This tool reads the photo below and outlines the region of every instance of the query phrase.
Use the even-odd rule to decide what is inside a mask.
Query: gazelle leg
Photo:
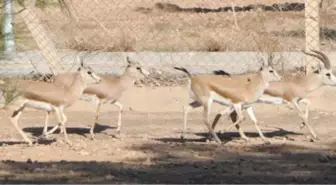
[[[297,102],[298,101],[293,100],[292,102],[297,110],[298,110],[299,114],[303,121],[303,123],[302,124],[307,126],[310,132],[314,139],[317,139],[317,136],[313,129],[308,122],[309,110],[310,101],[306,99],[301,99],[299,102],[306,104],[306,108],[304,113],[301,112],[303,112],[300,108]]]
[[[91,139],[94,139],[94,131],[95,125],[99,117],[100,109],[102,102],[99,98],[98,100],[98,104],[96,110],[95,119],[92,125],[91,126],[90,131]]]
[[[65,117],[66,120],[66,117],[64,116],[59,113],[60,112],[59,109],[60,108],[54,107],[56,118],[57,118],[58,124],[57,124],[50,130],[48,131],[43,135],[47,136],[54,133],[59,127],[60,129],[62,134],[64,134],[64,132],[65,128],[61,128],[63,127],[62,122],[64,118]]]
[[[237,124],[235,126],[238,131],[241,138],[247,141],[250,139],[245,135],[245,134],[243,130],[240,126],[241,125]],[[231,120],[234,124],[237,120],[238,115],[236,111],[233,110],[230,114],[230,115]]]
[[[54,126],[51,130],[48,131],[43,135],[47,136],[54,133],[61,125],[61,124],[58,119],[58,124]],[[58,116],[56,111],[55,110],[56,118]]]
[[[24,103],[20,108],[14,111],[13,112],[10,118],[10,121],[18,132],[19,132],[23,139],[27,142],[29,146],[32,146],[33,144],[31,140],[29,139],[18,125],[18,120],[24,109]]]
[[[209,121],[209,117],[211,112],[211,108],[213,101],[210,97],[208,101],[205,105],[202,106],[204,107],[203,112],[204,122],[207,127],[209,131],[212,135],[216,141],[217,143],[221,144],[221,141],[210,125]]]
[[[227,108],[223,110],[219,113],[217,114],[214,120],[212,125],[212,129],[216,130],[215,129],[215,128],[218,122],[222,116],[227,114],[231,114],[233,110],[232,107],[227,107]]]
[[[227,108],[219,112],[216,116],[214,120],[212,125],[212,129],[215,130],[215,128],[220,119],[223,115],[230,114],[233,110],[233,108],[231,107],[227,107]],[[212,135],[209,131],[209,136],[210,136]]]
[[[121,125],[122,123],[120,122],[122,122],[121,118],[122,120],[122,115],[123,107],[121,103],[117,101],[113,103],[115,104],[114,105],[118,107],[119,108],[118,117],[117,129],[117,133],[120,134]]]
[[[237,118],[237,114],[235,110],[234,111],[233,107],[230,107],[222,111],[218,114],[216,116],[213,123],[212,128],[215,129],[215,125],[216,126],[218,122],[221,117],[222,116],[226,114],[228,114],[230,116],[231,120],[233,123],[236,122]],[[236,124],[235,126],[239,133],[241,138],[245,140],[249,140],[249,139],[245,134],[239,124]]]
[[[248,107],[247,110],[247,112],[250,118],[253,122],[255,126],[256,130],[257,129],[259,136],[263,139],[265,143],[270,144],[270,142],[263,134],[261,130],[258,125],[258,122],[255,115],[252,107]]]
[[[311,103],[310,102],[308,99],[302,99],[298,101],[298,103],[302,103],[305,104],[305,111],[304,115],[301,116],[308,120],[309,114],[309,107]],[[306,127],[306,123],[304,122],[303,122],[300,127],[301,131],[304,127],[305,125]]]
[[[244,120],[244,117],[242,113],[242,105],[240,104],[234,104],[233,106],[235,111],[237,114],[237,120],[232,124],[228,126],[230,127],[226,127],[228,128],[224,130],[230,130],[232,127],[237,125]]]
[[[202,104],[197,101],[194,101],[192,102],[187,105],[183,107],[184,120],[183,125],[183,129],[182,133],[180,137],[182,138],[180,139],[184,139],[186,130],[187,128],[187,120],[188,114],[190,111],[191,110],[195,108],[200,107]]]
[[[48,123],[49,119],[50,111],[46,111],[45,122],[43,130],[42,135],[45,135],[46,134],[48,130],[47,131],[48,127]]]
[[[56,113],[57,118],[60,123],[60,126],[64,128],[63,130],[64,138],[65,142],[70,145],[72,145],[68,138],[67,132],[66,129],[66,125],[65,125],[67,121],[67,118],[64,113],[64,107],[62,106],[60,107],[56,107],[54,108]]]

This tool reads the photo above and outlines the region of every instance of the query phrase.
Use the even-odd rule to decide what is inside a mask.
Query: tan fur
[[[314,138],[318,138],[310,125],[309,126],[308,119],[310,101],[306,98],[309,93],[315,90],[324,85],[336,86],[336,78],[332,72],[330,62],[327,56],[320,52],[314,50],[310,50],[315,53],[311,53],[303,52],[306,54],[318,58],[324,64],[324,68],[320,68],[306,75],[286,76],[279,82],[271,82],[269,87],[265,90],[264,94],[273,97],[279,98],[292,105],[293,105],[302,119],[301,129],[306,125]],[[305,111],[301,110],[298,103],[302,103],[306,104]],[[254,117],[253,111],[250,111],[249,118]],[[214,129],[218,120],[212,124]]]
[[[220,76],[208,75],[199,75],[191,78],[191,89],[198,92],[196,93],[200,96],[207,96],[212,91],[217,93],[222,96],[227,98],[233,103],[238,103],[250,101],[255,101],[257,100],[256,96],[259,96],[260,93],[256,94],[253,92],[249,91],[249,89],[254,89],[263,88],[269,84],[263,82],[260,74],[258,73],[254,74],[242,75],[238,75],[233,78],[224,78]]]
[[[119,77],[113,76],[105,76],[101,75],[100,78],[103,80],[98,84],[91,84],[84,90],[84,94],[94,95],[99,99],[98,103],[95,119],[90,130],[91,137],[94,138],[93,130],[95,125],[95,123],[98,119],[99,115],[100,104],[105,103],[110,103],[115,105],[119,107],[118,126],[117,131],[120,132],[121,124],[121,114],[123,107],[118,101],[122,95],[124,91],[133,86],[135,82],[139,79],[143,78],[145,76],[149,74],[139,63],[130,61],[129,57],[127,59],[128,65],[125,70],[123,74]],[[68,74],[67,78],[62,76],[55,77],[53,83],[58,85],[67,87],[70,84],[68,80],[73,78],[73,74]]]
[[[79,73],[75,73],[74,80],[71,85],[68,86],[69,88],[62,87],[54,84],[36,81],[32,81],[22,80],[16,82],[17,90],[22,93],[22,96],[27,99],[36,101],[47,102],[55,106],[65,105],[66,107],[74,103],[83,92],[86,86],[84,81],[81,77]]]
[[[20,80],[16,81],[12,80],[10,85],[17,91],[18,95],[12,101],[7,104],[5,108],[11,107],[13,105],[17,107],[14,111],[13,109],[10,120],[15,127],[24,139],[30,146],[32,143],[19,127],[18,124],[18,120],[24,109],[26,107],[45,110],[47,112],[55,112],[58,120],[60,123],[51,130],[56,130],[60,125],[65,129],[65,124],[67,119],[64,113],[64,108],[73,104],[82,94],[84,90],[88,84],[99,83],[100,79],[97,75],[93,73],[91,69],[87,67],[84,67],[81,61],[81,66],[76,73],[71,73],[60,74],[59,76],[67,77],[72,76],[72,80],[69,80],[69,86],[64,86],[50,83],[33,81],[27,80]],[[67,136],[66,130],[64,129],[65,140],[69,143]]]
[[[302,98],[307,96],[310,92],[318,88],[323,85],[323,83],[320,76],[319,75],[314,73],[311,73],[307,75],[285,76],[282,81],[270,83],[270,86],[265,90],[265,94],[276,97],[280,97],[289,102],[298,97]]]
[[[270,67],[265,68],[257,73],[252,73],[234,76],[230,78],[224,78],[223,76],[215,75],[202,75],[192,76],[187,70],[183,68],[179,68],[175,67],[175,69],[180,70],[188,74],[190,81],[190,94],[194,101],[184,108],[184,127],[183,132],[181,137],[183,138],[185,133],[187,122],[187,115],[190,110],[198,107],[203,106],[204,110],[203,112],[204,118],[204,122],[208,128],[210,132],[218,143],[222,143],[218,137],[209,124],[209,117],[211,110],[211,106],[213,101],[229,106],[229,108],[233,107],[238,113],[239,110],[239,119],[235,122],[235,126],[236,125],[243,120],[243,116],[241,113],[241,109],[244,104],[250,104],[255,102],[262,95],[264,91],[268,86],[270,81],[279,81],[280,79],[276,72]],[[262,134],[256,123],[255,124],[259,132],[262,136]]]

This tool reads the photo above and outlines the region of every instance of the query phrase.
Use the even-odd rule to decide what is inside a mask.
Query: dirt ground
[[[311,143],[307,129],[299,131],[300,120],[296,113],[283,106],[260,104],[255,104],[254,108],[262,130],[273,144],[267,145],[262,142],[250,121],[245,121],[242,126],[251,141],[240,140],[237,132],[233,129],[219,135],[224,144],[218,145],[211,141],[207,141],[207,130],[202,121],[201,108],[190,113],[189,119],[188,132],[184,141],[179,138],[182,127],[182,105],[189,101],[186,90],[183,86],[170,88],[135,88],[127,92],[122,99],[124,107],[122,131],[120,135],[116,134],[117,109],[110,105],[104,105],[96,130],[96,140],[90,140],[88,133],[88,129],[93,120],[95,106],[87,102],[80,101],[72,107],[67,110],[68,122],[67,130],[73,146],[71,147],[64,143],[62,135],[55,133],[50,140],[40,140],[38,144],[32,147],[26,145],[5,116],[5,112],[1,112],[0,151],[1,155],[0,170],[0,182],[5,183],[153,183],[305,183],[336,183],[335,173],[336,167],[335,145],[336,138],[334,134],[336,127],[333,120],[336,116],[335,110],[336,90],[331,88],[323,88],[311,95],[312,109],[310,116],[310,122],[320,139]],[[21,128],[32,138],[37,139],[42,131],[45,113],[36,111],[27,111],[23,114],[20,124]],[[216,131],[222,131],[229,123],[227,119],[223,117],[217,127]],[[220,106],[214,105],[212,120],[216,111],[220,110]],[[55,125],[55,119],[51,116],[50,127]]]

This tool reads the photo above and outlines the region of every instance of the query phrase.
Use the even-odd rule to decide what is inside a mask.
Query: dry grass
[[[185,76],[178,76],[175,74],[163,71],[159,71],[154,69],[150,69],[152,70],[149,70],[150,74],[149,76],[135,83],[137,84],[134,84],[138,87],[162,87],[166,86],[170,87],[175,86],[183,86],[187,84],[187,77]]]
[[[50,7],[37,13],[51,33],[53,39],[59,48],[69,49],[84,50],[127,51],[242,51],[259,51],[260,47],[256,45],[266,45],[270,42],[276,42],[278,46],[277,50],[287,51],[301,49],[304,45],[304,11],[272,12],[265,12],[257,10],[253,10],[246,12],[236,12],[237,24],[238,28],[236,27],[232,12],[214,12],[208,13],[176,12],[176,6],[170,6],[171,11],[164,11],[157,6],[160,1],[147,0],[123,1],[114,1],[102,0],[98,2],[86,0],[73,0],[73,9],[75,21],[69,21],[57,7]],[[169,0],[165,2],[184,8],[195,8],[199,7],[208,9],[222,7],[231,6],[230,2],[222,1],[211,2],[202,0],[190,1],[183,1]],[[241,6],[259,3],[270,5],[276,3],[295,2],[299,1],[271,0],[258,0],[252,1],[238,0],[231,2],[237,6]],[[335,26],[336,22],[328,17],[336,16],[335,11],[330,10],[321,14],[323,26],[330,29]],[[19,43],[19,49],[35,49],[33,45],[26,42]],[[327,33],[325,48],[332,49],[333,45],[329,40],[331,31]],[[17,22],[21,23],[20,16],[16,16]]]
[[[135,40],[130,38],[125,35],[124,35],[109,43],[104,43],[106,42],[100,43],[100,42],[98,37],[94,39],[87,39],[83,37],[79,39],[73,38],[69,39],[66,44],[65,46],[66,48],[75,50],[80,51],[109,51],[114,52],[112,51],[124,52],[128,52],[135,51]],[[105,38],[101,38],[102,40]]]
[[[205,42],[205,44],[204,48],[201,49],[201,51],[214,52],[222,51],[226,51],[228,49],[225,44],[221,43],[217,40],[213,38],[210,38],[209,40]],[[203,49],[205,50],[202,50]]]

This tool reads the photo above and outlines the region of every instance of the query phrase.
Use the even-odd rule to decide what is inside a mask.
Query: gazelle
[[[32,145],[32,141],[27,137],[18,125],[18,120],[21,115],[25,107],[36,109],[43,110],[47,112],[55,112],[57,119],[59,123],[58,126],[60,125],[65,128],[65,124],[67,120],[67,118],[64,113],[64,108],[72,105],[75,101],[79,99],[88,84],[95,84],[101,81],[100,77],[95,74],[89,67],[85,67],[81,60],[81,65],[75,73],[72,73],[74,77],[70,83],[69,87],[60,86],[55,84],[43,82],[28,80],[24,80],[12,81],[10,85],[13,85],[18,95],[3,108],[8,109],[12,106],[17,107],[12,112],[10,117],[10,121],[14,126],[26,142],[30,145]],[[64,133],[65,141],[70,144],[70,142],[68,139],[66,130],[64,128]],[[76,59],[79,59],[78,55]]]
[[[259,102],[274,104],[280,104],[285,103],[293,105],[297,111],[302,120],[301,131],[306,125],[314,139],[318,138],[313,129],[308,122],[309,110],[310,101],[306,98],[308,94],[319,88],[324,85],[335,86],[336,84],[336,78],[332,72],[330,61],[328,57],[324,53],[314,50],[310,50],[314,53],[310,53],[303,51],[302,52],[306,54],[318,58],[324,65],[323,69],[319,64],[317,69],[310,73],[306,75],[289,76],[285,76],[282,81],[269,83],[271,84],[265,91],[263,96],[259,98]],[[233,116],[234,115],[230,113],[235,113],[232,108],[231,111],[227,112],[224,111],[217,115],[217,117],[222,115],[229,112],[232,121],[234,121]],[[251,107],[248,113],[250,119],[254,120],[255,118],[252,108]],[[299,106],[300,102],[301,103],[305,104],[305,111],[301,110]],[[212,128],[214,129],[219,119],[219,117],[213,124]],[[213,72],[216,74],[220,74],[222,70]],[[228,75],[225,71],[222,75]]]
[[[119,100],[124,92],[129,88],[133,86],[136,81],[150,74],[146,69],[145,69],[137,62],[131,61],[129,57],[127,57],[127,66],[124,72],[120,77],[110,76],[99,76],[103,80],[98,84],[91,84],[84,90],[84,94],[92,95],[96,96],[98,100],[98,104],[96,110],[95,119],[90,129],[90,133],[92,140],[94,137],[94,128],[97,121],[99,117],[100,108],[103,103],[109,103],[119,107],[117,127],[117,132],[120,133],[122,121],[121,119],[123,107]],[[67,77],[61,76],[57,76],[53,79],[53,83],[56,84],[65,86],[65,87],[70,85],[69,80],[73,78],[71,74],[67,74]],[[46,130],[48,125],[48,116],[46,119],[44,130]],[[53,130],[48,132],[51,133],[56,130]]]
[[[203,106],[203,118],[205,124],[216,141],[221,144],[221,142],[217,135],[213,130],[209,123],[209,118],[213,102],[216,102],[220,104],[229,106],[228,111],[233,107],[238,114],[238,118],[235,123],[237,124],[243,121],[242,108],[245,104],[252,104],[261,96],[271,81],[279,81],[280,77],[272,67],[262,67],[258,73],[251,73],[250,77],[247,78],[243,76],[234,76],[230,78],[223,78],[222,76],[210,75],[201,75],[193,76],[184,68],[175,67],[175,69],[185,72],[189,78],[189,84],[188,86],[190,98],[194,100],[186,106],[184,106],[184,126],[181,138],[184,138],[185,132],[187,125],[187,116],[190,110],[198,107]],[[254,124],[259,132],[260,130],[257,124]],[[243,133],[238,127],[238,128]]]

